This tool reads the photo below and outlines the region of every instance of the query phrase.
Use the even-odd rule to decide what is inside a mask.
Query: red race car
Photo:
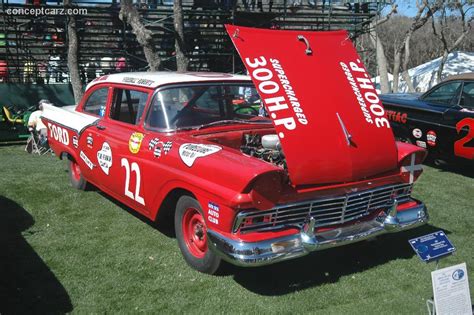
[[[50,145],[58,156],[68,160],[71,182],[74,187],[84,189],[91,183],[121,202],[153,220],[173,215],[178,244],[187,263],[201,272],[215,273],[222,259],[240,266],[257,266],[303,256],[313,251],[360,241],[383,234],[412,228],[428,222],[426,205],[410,196],[413,183],[422,172],[421,163],[427,154],[422,148],[395,141],[383,108],[365,69],[345,32],[303,32],[254,29],[227,25],[227,29],[249,72],[251,77],[230,74],[153,72],[112,74],[98,78],[89,84],[82,100],[77,106],[63,107],[46,106],[43,119],[48,127]]]

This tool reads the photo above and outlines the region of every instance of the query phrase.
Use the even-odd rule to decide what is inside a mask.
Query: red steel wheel
[[[68,165],[70,181],[72,186],[77,189],[82,190],[86,190],[90,187],[88,183],[83,176],[82,172],[78,163],[72,160],[68,160]]]
[[[185,210],[182,221],[182,226],[184,239],[185,243],[191,254],[198,258],[203,258],[208,250],[207,243],[206,228],[203,216],[201,214],[196,208],[190,207]]]
[[[75,180],[79,181],[81,178],[81,171],[79,166],[78,163],[74,162],[72,162],[71,169],[71,174]]]
[[[219,268],[221,261],[217,254],[208,248],[207,241],[207,228],[205,219],[199,202],[195,198],[185,195],[180,197],[177,203],[176,208],[174,221],[177,241],[184,259],[194,269],[207,274],[214,274]]]

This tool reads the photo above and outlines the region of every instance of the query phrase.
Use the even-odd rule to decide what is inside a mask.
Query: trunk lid
[[[290,178],[293,185],[303,185],[345,182],[362,179],[397,168],[397,150],[392,132],[381,103],[366,70],[350,40],[346,31],[317,32],[299,31],[268,30],[226,25],[227,30],[247,69],[263,101],[266,110],[273,122],[280,140],[286,159]]]

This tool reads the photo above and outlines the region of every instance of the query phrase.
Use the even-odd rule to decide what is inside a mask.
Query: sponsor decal
[[[122,80],[122,82],[127,83],[139,85],[146,86],[150,86],[155,82],[152,80],[144,79],[128,77],[124,77]]]
[[[135,154],[139,152],[144,135],[143,134],[138,132],[134,132],[130,137],[129,142],[129,149],[131,153]]]
[[[180,146],[179,151],[180,156],[182,160],[188,167],[192,166],[197,158],[204,157],[217,152],[221,150],[222,148],[216,145],[195,144],[191,143],[185,143]]]
[[[88,167],[92,170],[94,168],[94,164],[92,162],[86,155],[82,150],[80,153],[81,160],[82,159]]]
[[[48,128],[50,132],[50,138],[52,138],[61,143],[65,145],[69,145],[70,142],[69,137],[68,131],[64,128],[55,125],[50,123],[48,123]]]
[[[421,138],[423,134],[421,130],[418,128],[414,128],[416,129],[413,129],[412,133],[415,138],[419,139]]]
[[[86,137],[87,146],[88,148],[92,148],[93,146],[93,138],[91,134],[88,134],[87,139]]]
[[[159,140],[159,138],[155,138],[150,141],[148,146],[149,150],[153,150],[154,152],[154,156],[158,158],[161,157],[162,153],[166,154],[171,150],[172,146],[172,142],[170,141],[164,142]]]
[[[72,142],[74,147],[77,148],[78,148],[78,137],[74,135],[72,138]]]
[[[112,151],[109,144],[106,142],[104,142],[101,150],[97,152],[97,158],[99,165],[104,173],[109,176],[109,170],[112,165]]]
[[[463,270],[462,269],[458,269],[454,271],[452,275],[453,280],[454,280],[458,281],[463,279],[465,274]]]
[[[425,141],[423,141],[417,140],[416,143],[417,146],[421,147],[426,149],[427,147],[427,145]]]
[[[302,125],[307,125],[308,121],[303,109],[287,75],[283,66],[278,59],[270,58],[268,62],[264,55],[254,59],[246,58],[245,62],[253,79],[258,82],[257,87],[262,99],[265,104],[271,118],[276,126],[283,125],[289,131],[296,129],[298,121]],[[284,139],[284,132],[279,132],[279,137]]]
[[[396,122],[406,124],[408,116],[407,117],[407,113],[403,113],[390,110],[386,110],[387,116],[388,119],[394,122]]]
[[[385,111],[381,104],[380,100],[366,70],[360,60],[358,58],[355,63],[352,61],[347,64],[343,62],[340,62],[341,69],[343,70],[357,100],[363,115],[367,123],[374,124],[379,128],[383,127],[390,128],[389,120],[385,116]]]
[[[211,202],[209,202],[208,205],[208,221],[213,223],[215,224],[219,224],[219,214],[220,208],[218,204]]]
[[[431,146],[436,146],[437,135],[436,134],[434,131],[431,130],[427,132],[427,144]]]

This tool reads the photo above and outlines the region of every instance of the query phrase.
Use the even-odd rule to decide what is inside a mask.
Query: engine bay
[[[275,134],[268,134],[264,135],[247,133],[248,134],[243,134],[242,144],[240,147],[240,151],[243,153],[273,164],[284,169],[288,169],[287,168],[285,157],[283,152],[281,146],[278,136]]]
[[[263,128],[259,130],[235,130],[209,134],[200,134],[195,136],[205,140],[210,141],[220,145],[232,148],[238,150],[246,155],[254,157],[287,170],[287,165],[283,151],[278,137],[273,128]]]

